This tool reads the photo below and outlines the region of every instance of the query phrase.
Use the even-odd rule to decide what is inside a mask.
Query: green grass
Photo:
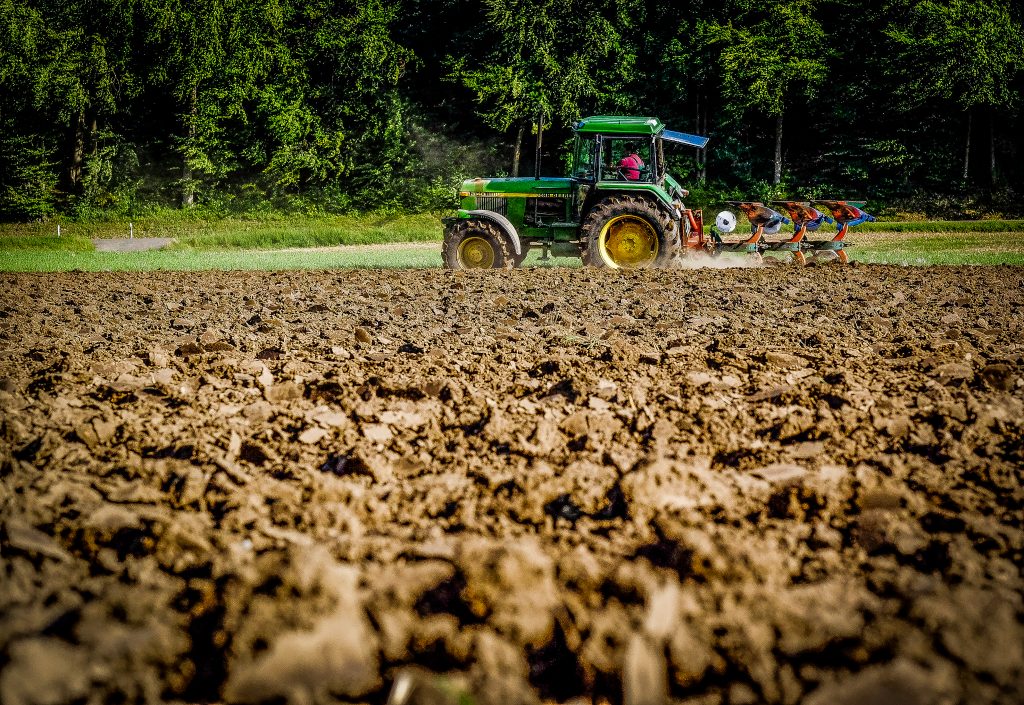
[[[853,232],[873,233],[878,232],[903,233],[995,233],[1024,232],[1024,220],[975,220],[973,221],[879,221],[862,224],[853,229]]]
[[[226,251],[162,250],[132,253],[88,252],[56,252],[0,251],[0,271],[46,272],[59,271],[149,271],[161,270],[184,271],[211,270],[265,270],[356,268],[418,268],[437,267],[441,265],[439,245],[436,250],[417,248],[390,249],[386,251],[366,251],[347,252],[342,250],[303,252],[265,250],[261,251],[230,250]]]
[[[142,220],[132,221],[134,237],[168,237],[177,239],[174,248],[207,250],[230,249],[273,249],[441,240],[442,228],[439,214],[383,215],[366,214],[347,216],[269,218],[265,220],[250,220],[230,218],[212,221],[179,219]],[[123,238],[129,235],[129,223],[62,223],[62,238],[56,238],[56,224],[0,224],[0,249],[28,249],[15,243],[33,241],[33,249],[67,249],[62,242],[72,240],[88,243],[92,238]]]
[[[853,233],[848,238],[854,246],[848,251],[853,259],[866,263],[917,265],[996,265],[1001,264],[1024,265],[1024,232],[1014,232],[992,233],[982,232],[946,234],[864,234],[859,238]]]
[[[175,247],[203,250],[218,249],[272,249],[431,241],[441,241],[442,226],[438,217],[423,214],[396,216],[341,216],[325,221],[280,225],[258,224],[238,224],[232,227],[192,233],[179,237]]]
[[[89,238],[77,235],[71,236],[62,235],[59,239],[55,236],[31,235],[15,235],[0,239],[0,249],[15,251],[39,251],[43,250],[65,252],[81,252],[92,251],[94,247],[93,243]]]
[[[264,219],[242,219],[196,220],[183,216],[133,221],[135,237],[170,237],[177,241],[170,247],[180,250],[262,250],[405,242],[440,241],[441,235],[440,214],[389,215],[364,214],[343,216],[301,217],[268,216]],[[62,224],[62,238],[56,238],[56,224],[0,224],[0,250],[67,250],[84,251],[92,249],[90,239],[128,237],[129,223],[101,222]],[[975,221],[911,221],[866,223],[854,229],[850,237],[866,233],[900,233],[911,235],[942,233],[957,235],[968,233],[1024,233],[1024,221],[979,220]]]
[[[380,268],[435,268],[441,266],[440,242],[435,249],[419,246],[379,249],[338,250],[302,252],[269,250],[263,251],[228,250],[224,251],[165,250],[130,253],[90,252],[22,251],[0,251],[0,272],[115,271],[193,271],[216,270],[265,271],[293,269]],[[540,252],[532,252],[527,259],[524,266],[580,267],[579,259],[563,258],[540,261]]]
[[[436,215],[384,216],[367,215],[293,220],[283,223],[237,221],[220,221],[182,230],[174,247],[159,251],[116,253],[93,251],[91,241],[74,225],[64,226],[61,240],[33,231],[43,226],[4,226],[0,231],[0,271],[41,271],[256,270],[342,268],[412,268],[440,266],[440,224]],[[873,230],[886,224],[872,223],[870,231],[863,225],[850,232],[851,257],[859,262],[910,265],[1024,265],[1024,227],[1017,227],[1018,221],[979,221],[975,228],[950,231],[941,229],[955,224],[949,221],[938,223],[915,223],[913,232]],[[372,244],[433,241],[433,246],[338,249],[296,252],[284,248],[328,247],[339,244]],[[559,258],[543,264],[535,252],[527,261],[528,266],[579,266],[578,260]],[[136,230],[136,236],[173,236],[172,230]],[[990,231],[980,227],[1002,222],[1004,230]]]

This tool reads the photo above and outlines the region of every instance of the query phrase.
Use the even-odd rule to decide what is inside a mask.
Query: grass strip
[[[439,214],[386,215],[366,214],[362,215],[268,220],[225,219],[213,221],[170,219],[132,221],[132,231],[127,223],[74,223],[61,225],[64,238],[56,238],[56,224],[0,224],[0,249],[29,249],[25,246],[8,245],[15,242],[34,242],[34,249],[68,249],[62,242],[73,239],[84,243],[94,238],[124,238],[131,232],[136,238],[151,237],[168,237],[177,240],[173,248],[206,250],[229,249],[273,249],[429,241],[442,239],[442,227]]]
[[[337,248],[305,251],[262,249],[247,250],[229,249],[210,251],[179,249],[121,253],[63,250],[0,249],[0,271],[46,271],[259,270],[360,268],[420,268],[441,266],[440,246],[437,242],[436,246],[412,245],[408,247],[384,245],[378,248]],[[988,233],[922,234],[867,233],[851,234],[850,258],[865,263],[912,265],[1024,265],[1024,232],[995,234]],[[535,251],[527,259],[526,266],[579,266],[580,262],[571,258],[557,258],[545,262],[540,260],[540,253]]]
[[[0,251],[0,271],[43,272],[76,271],[152,271],[257,270],[264,271],[296,269],[376,268],[414,268],[437,267],[441,265],[439,246],[436,251],[418,248],[347,252],[343,250],[304,252],[267,250],[257,251],[238,250],[203,252],[192,250],[162,250],[127,253],[94,252],[20,251]]]
[[[18,235],[0,238],[0,246],[3,250],[26,251],[33,251],[46,250],[62,252],[86,252],[95,249],[92,241],[88,238],[80,236],[67,236],[63,235],[59,238],[52,236],[30,235]]]
[[[285,251],[275,250],[253,251],[230,250],[209,252],[186,250],[164,250],[122,253],[100,252],[0,251],[0,271],[13,272],[120,271],[200,271],[211,270],[234,271],[268,271],[298,269],[340,269],[439,268],[442,264],[439,245],[435,248],[397,246],[378,250],[360,248],[351,251],[343,248],[320,251]],[[542,261],[540,252],[531,252],[523,266],[539,266],[580,267],[580,259],[559,258]]]
[[[850,239],[853,246],[849,251],[852,258],[861,262],[912,265],[958,265],[962,264],[989,265],[1007,264],[1018,265],[1024,264],[1024,232],[989,233],[985,232],[968,233],[963,232],[952,234],[915,233],[911,234],[863,234],[862,238],[851,234]]]
[[[431,216],[399,216],[401,217],[340,219],[336,222],[311,224],[292,227],[263,227],[247,229],[237,229],[190,234],[179,238],[175,247],[201,250],[220,249],[273,249],[322,247],[342,245],[360,245],[441,240],[442,230],[440,220]]]
[[[263,219],[226,218],[217,220],[196,220],[183,216],[133,220],[134,237],[168,237],[176,239],[173,248],[207,250],[234,249],[251,250],[320,247],[344,245],[439,241],[442,235],[441,214],[412,214],[396,215],[363,214],[343,216],[300,217],[267,217]],[[63,238],[56,238],[56,223],[0,224],[0,250],[39,249],[84,251],[90,248],[89,239],[127,237],[130,229],[127,222],[97,222],[62,224]],[[981,233],[996,235],[1006,233],[1024,233],[1024,220],[978,220],[974,221],[897,221],[866,223],[856,227],[850,235],[884,233],[911,235]],[[827,225],[821,234],[833,231]]]
[[[1024,220],[975,220],[973,221],[877,221],[870,223],[864,223],[854,228],[852,232],[859,232],[872,233],[877,232],[900,233],[999,233],[1024,232]]]

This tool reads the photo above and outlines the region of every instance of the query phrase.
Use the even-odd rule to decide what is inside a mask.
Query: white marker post
[[[61,226],[58,222],[57,227],[57,238],[60,238],[61,236]]]
[[[133,223],[131,222],[129,223],[130,229],[130,239],[133,239],[134,237]]]

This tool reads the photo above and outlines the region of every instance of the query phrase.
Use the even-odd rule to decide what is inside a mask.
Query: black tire
[[[595,204],[588,213],[581,227],[582,260],[586,266],[634,269],[653,267],[664,268],[676,266],[683,253],[679,230],[666,211],[647,198],[631,195],[615,195],[607,198]],[[617,248],[609,242],[619,236],[613,231],[617,224],[626,230],[626,241]]]
[[[468,219],[455,222],[446,228],[442,248],[442,257],[445,267],[449,269],[468,269],[475,268],[508,269],[513,266],[514,260],[511,244],[505,234],[493,223],[479,219]]]

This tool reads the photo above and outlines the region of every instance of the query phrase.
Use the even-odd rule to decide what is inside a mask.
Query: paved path
[[[97,251],[106,252],[135,252],[149,250],[160,249],[173,242],[173,238],[100,238],[92,240]]]

